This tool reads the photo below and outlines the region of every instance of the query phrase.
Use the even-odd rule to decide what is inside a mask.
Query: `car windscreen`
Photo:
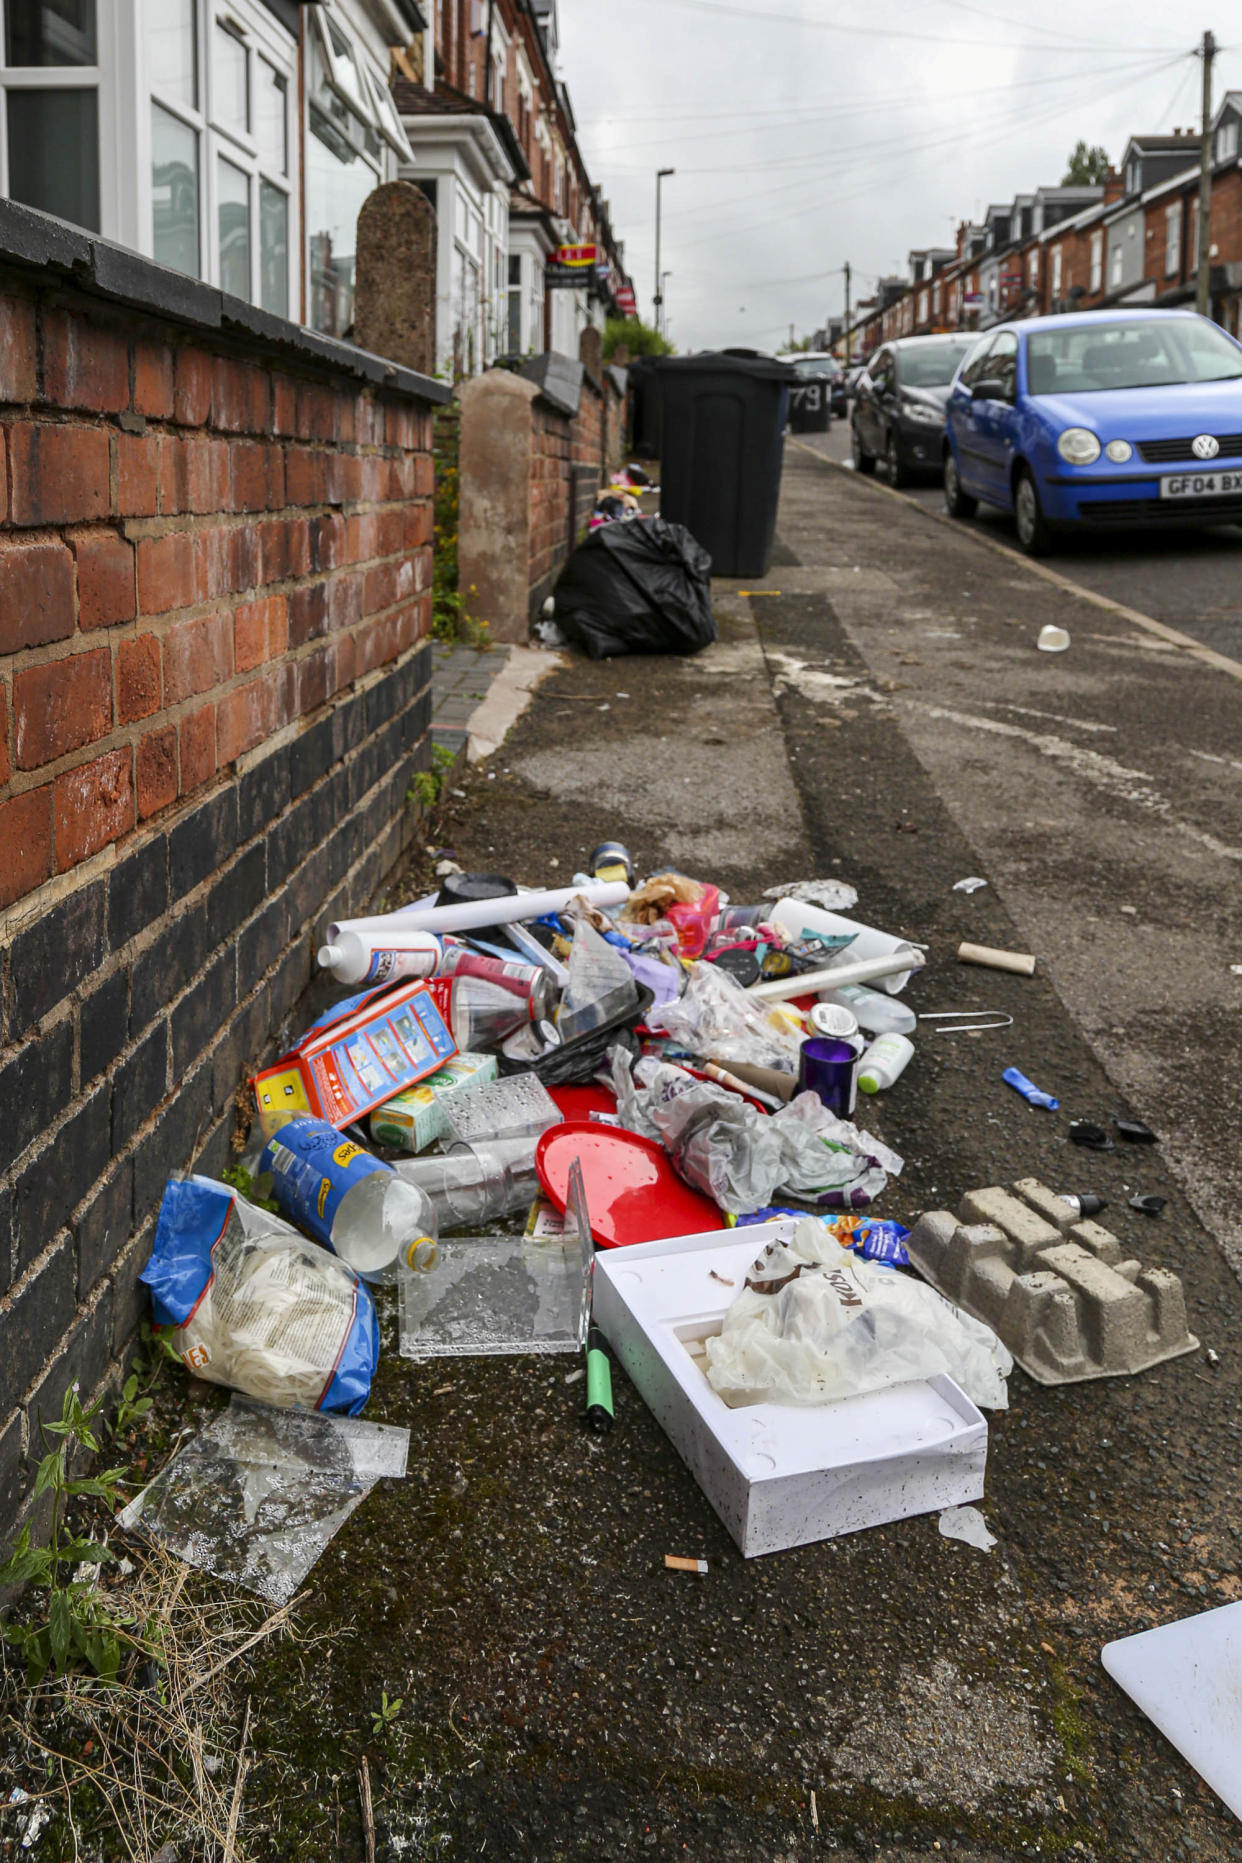
[[[946,385],[951,382],[959,365],[972,346],[972,343],[938,345],[896,352],[898,382],[904,387],[927,388]]]
[[[798,374],[805,377],[835,377],[839,372],[839,365],[831,358],[806,358],[795,360],[794,366]]]
[[[1054,331],[1032,332],[1027,337],[1027,391],[1033,395],[1092,392],[1242,378],[1242,350],[1207,320],[1172,317],[1107,322]]]

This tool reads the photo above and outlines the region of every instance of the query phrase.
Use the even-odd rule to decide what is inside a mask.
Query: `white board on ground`
[[[1104,1668],[1236,1815],[1242,1817],[1242,1601],[1106,1644],[1100,1655]]]

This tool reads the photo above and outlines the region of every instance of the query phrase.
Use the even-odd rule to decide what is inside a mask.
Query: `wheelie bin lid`
[[[753,350],[734,348],[717,351],[704,351],[686,355],[668,356],[659,359],[662,371],[688,371],[722,373],[734,372],[753,378],[777,381],[794,381],[798,374],[791,364]]]

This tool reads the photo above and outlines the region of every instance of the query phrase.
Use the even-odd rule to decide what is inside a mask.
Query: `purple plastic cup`
[[[812,1037],[802,1042],[798,1078],[798,1091],[811,1090],[831,1112],[844,1119],[852,1115],[855,1105],[857,1051],[851,1043],[842,1039],[827,1037]]]

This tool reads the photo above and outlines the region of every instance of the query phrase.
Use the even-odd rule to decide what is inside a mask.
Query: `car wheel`
[[[977,500],[962,489],[956,460],[951,448],[946,448],[944,457],[943,482],[945,503],[948,514],[955,519],[967,519],[973,517],[977,510]]]
[[[1028,468],[1021,467],[1014,484],[1014,512],[1018,542],[1023,551],[1030,556],[1037,557],[1048,553],[1052,544],[1051,532],[1043,516],[1035,481]]]
[[[864,475],[872,475],[875,471],[877,462],[874,456],[866,452],[862,445],[857,426],[851,424],[851,453],[855,471]]]
[[[905,488],[910,482],[910,475],[901,458],[895,429],[890,429],[887,439],[885,456],[889,482],[895,488]]]

